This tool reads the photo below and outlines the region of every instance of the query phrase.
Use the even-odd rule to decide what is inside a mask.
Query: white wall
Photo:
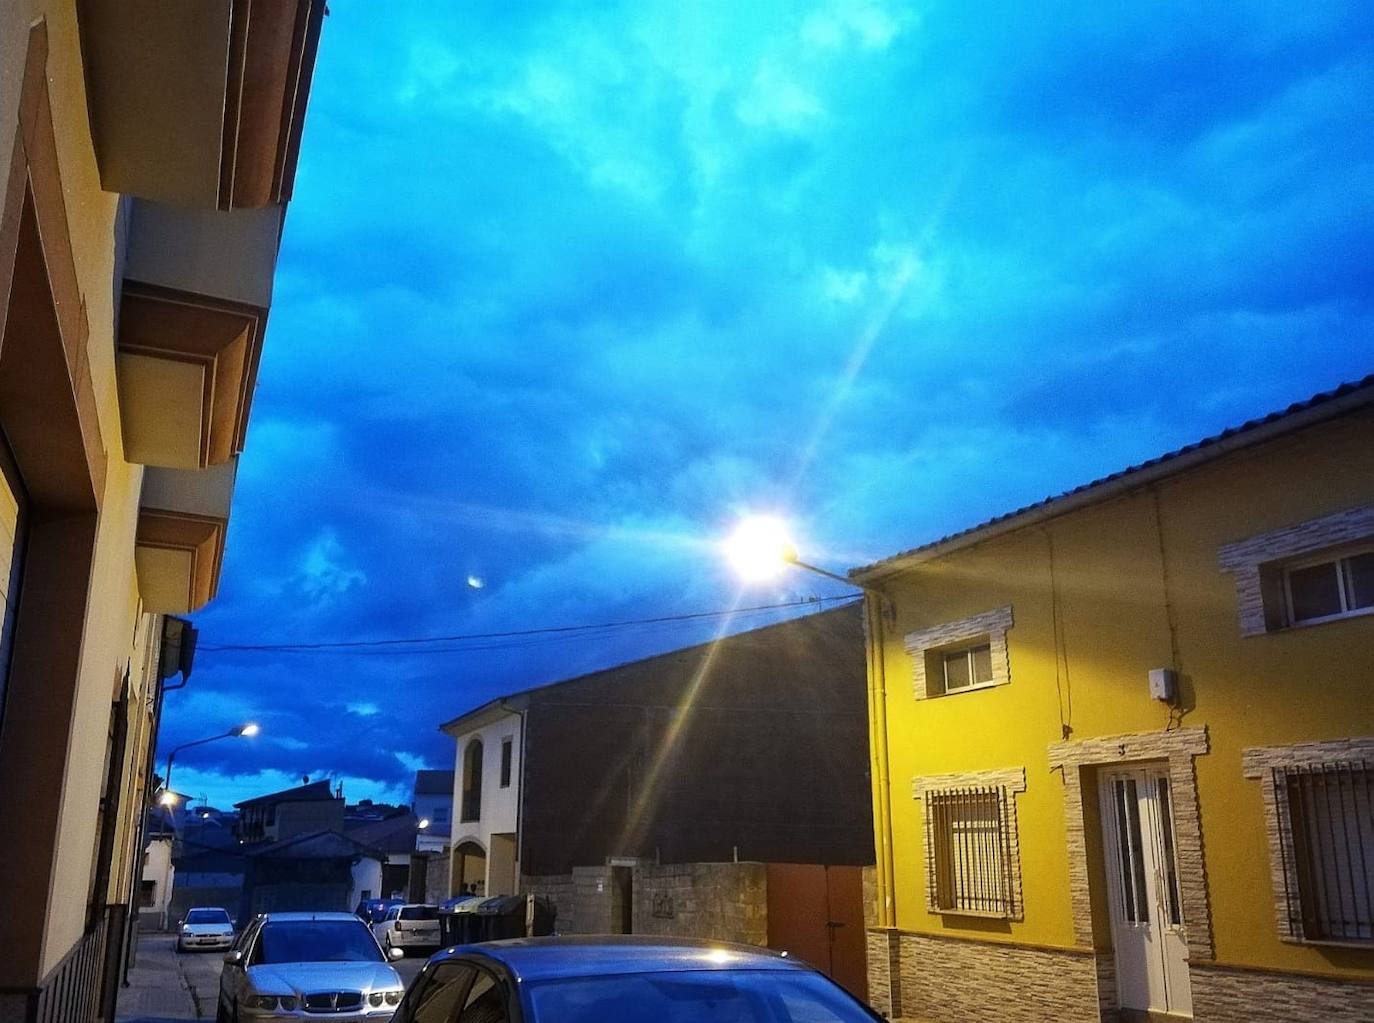
[[[156,912],[161,929],[165,929],[167,925],[167,909],[172,895],[175,869],[172,863],[172,838],[154,838],[148,843],[141,879],[155,882],[155,897],[152,905],[141,910],[146,913]]]
[[[491,893],[491,834],[517,833],[518,828],[522,749],[521,718],[518,714],[505,712],[476,728],[459,734],[456,738],[455,761],[455,788],[453,798],[453,822],[450,827],[451,849],[465,841],[476,840],[488,854],[487,892]],[[465,755],[474,738],[480,738],[483,745],[483,767],[481,813],[478,822],[459,821],[461,815]],[[506,738],[512,739],[512,759],[510,785],[504,789],[500,785],[501,747]]]
[[[364,891],[370,892],[369,898],[379,898],[384,896],[381,891],[382,881],[382,865],[380,861],[369,857],[362,857],[352,868],[352,890],[349,901],[349,910],[355,908],[363,896]]]

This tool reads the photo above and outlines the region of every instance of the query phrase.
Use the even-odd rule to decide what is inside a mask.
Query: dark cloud
[[[846,0],[717,6],[670,3],[390,5],[334,0],[325,30],[219,601],[199,618],[206,644],[464,633],[688,612],[729,605],[737,591],[709,545],[739,511],[760,507],[790,513],[815,556],[838,568],[875,558],[1084,481],[1367,372],[1374,361],[1374,143],[1366,127],[1374,38],[1362,5],[1197,6],[1127,12],[1095,4],[1042,9]],[[263,736],[201,748],[186,769],[221,801],[303,773],[333,772],[361,795],[396,789],[416,763],[446,765],[451,753],[437,723],[494,694],[710,636],[710,626],[646,628],[596,639],[495,643],[432,655],[263,655],[205,652],[189,689],[170,699],[165,746],[258,717]],[[796,578],[745,596],[747,602],[836,591]]]

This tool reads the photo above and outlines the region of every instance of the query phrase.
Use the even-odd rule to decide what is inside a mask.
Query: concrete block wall
[[[676,865],[642,865],[634,868],[633,899],[633,930],[637,934],[705,938],[763,945],[768,942],[766,865],[758,863],[695,863]]]
[[[580,933],[576,926],[575,899],[575,887],[573,874],[537,876],[520,875],[520,892],[545,897],[553,902],[556,912],[555,928],[557,933],[564,934]]]

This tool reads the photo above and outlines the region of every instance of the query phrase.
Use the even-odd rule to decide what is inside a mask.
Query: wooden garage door
[[[851,866],[830,866],[810,864],[767,864],[768,945],[772,948],[787,951],[826,973],[860,999],[866,1000],[866,953],[862,895],[862,868]]]

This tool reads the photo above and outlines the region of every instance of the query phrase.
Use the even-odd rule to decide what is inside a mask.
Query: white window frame
[[[1000,684],[995,672],[991,670],[992,645],[990,637],[982,637],[981,640],[951,648],[942,649],[934,652],[939,656],[942,670],[942,682],[941,695],[950,695],[978,689],[989,688]],[[949,659],[962,654],[968,664],[970,683],[952,688],[949,679]],[[972,681],[974,677],[973,662],[973,651],[987,649],[989,653],[989,678],[984,681]]]
[[[1218,549],[1218,559],[1221,569],[1233,576],[1236,589],[1238,619],[1242,637],[1255,637],[1295,628],[1301,628],[1371,613],[1363,610],[1293,624],[1291,613],[1291,595],[1288,591],[1287,571],[1310,558],[1309,564],[1333,560],[1362,548],[1366,550],[1374,539],[1374,504],[1351,508],[1228,543]]]
[[[1354,608],[1349,607],[1349,591],[1346,564],[1351,558],[1374,551],[1374,544],[1363,544],[1345,548],[1330,548],[1311,557],[1286,563],[1282,566],[1284,599],[1284,620],[1288,628],[1299,628],[1334,621],[1374,614],[1374,606]],[[1336,567],[1339,596],[1342,610],[1333,614],[1301,619],[1294,617],[1294,603],[1291,586],[1291,574],[1295,571],[1330,564]]]
[[[1008,684],[1011,680],[1007,633],[1014,625],[1013,608],[1009,605],[909,633],[904,638],[904,646],[911,658],[914,697],[918,700],[943,698]],[[951,690],[946,688],[944,654],[977,648],[986,645],[990,648],[991,680]]]

